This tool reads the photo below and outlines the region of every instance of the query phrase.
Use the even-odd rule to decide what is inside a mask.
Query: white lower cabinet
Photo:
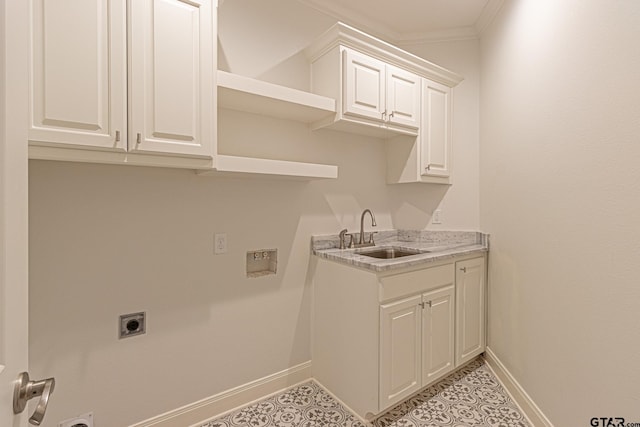
[[[460,257],[457,261],[432,264],[427,268],[393,274],[369,272],[323,259],[319,260],[314,279],[314,323],[313,362],[315,379],[333,393],[353,411],[364,419],[370,420],[424,388],[434,383],[483,352],[485,347],[485,255],[474,257]]]
[[[455,314],[454,285],[442,288],[396,302],[380,305],[380,393],[379,402],[381,411],[401,401],[450,372],[454,367],[454,331]]]
[[[456,303],[457,307],[456,360],[457,365],[463,364],[485,351],[486,339],[485,308],[485,286],[486,271],[484,258],[476,258],[456,263]]]
[[[409,396],[421,388],[430,384],[449,372],[454,368],[454,330],[455,312],[454,285],[392,303],[380,305],[380,408],[387,408]]]
[[[422,318],[422,385],[425,386],[439,379],[451,371],[455,365],[454,355],[455,311],[455,295],[454,286],[447,286],[446,288],[427,293],[422,296],[423,303]]]
[[[382,406],[387,407],[400,401],[405,397],[417,391],[421,386],[421,345],[422,299],[420,295],[415,297],[380,306],[380,402]]]

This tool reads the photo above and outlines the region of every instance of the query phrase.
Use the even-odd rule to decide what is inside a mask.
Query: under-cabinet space
[[[336,179],[338,175],[338,166],[280,159],[277,154],[290,151],[277,145],[282,141],[282,130],[298,123],[306,124],[335,113],[335,100],[330,98],[218,70],[217,74],[218,110],[219,119],[217,152],[212,167],[198,171],[198,175],[209,176],[249,177],[307,180],[326,179]],[[301,138],[295,144],[304,144],[308,138]],[[252,134],[244,134],[249,129],[254,129]],[[273,118],[284,120],[274,124]],[[226,128],[236,126],[233,132]],[[238,154],[239,148],[243,154]],[[260,129],[260,134],[255,129]]]
[[[307,145],[313,143],[310,130],[305,122],[276,118],[270,116],[223,108],[218,108],[218,118],[217,152],[212,166],[198,171],[199,175],[206,176],[249,177],[303,180],[336,179],[338,175],[338,167],[330,164],[322,164],[313,162],[317,157],[310,154]]]

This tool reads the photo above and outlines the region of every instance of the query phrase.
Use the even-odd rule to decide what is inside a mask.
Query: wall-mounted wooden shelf
[[[199,171],[198,174],[208,176],[223,176],[238,177],[247,176],[247,177],[259,175],[266,177],[283,178],[304,180],[327,179],[336,179],[338,172],[337,166],[331,165],[318,164],[276,160],[235,156],[221,155],[217,155],[215,161],[215,169]]]
[[[336,103],[334,99],[294,89],[218,70],[217,76],[218,94],[218,107],[264,115],[307,123],[318,121],[336,113]]]

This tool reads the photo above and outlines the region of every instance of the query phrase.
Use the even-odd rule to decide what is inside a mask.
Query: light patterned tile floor
[[[461,427],[488,426],[493,427],[526,427],[530,426],[522,414],[487,367],[481,357],[460,370],[408,400],[391,409],[373,422],[370,427],[438,427],[442,426]],[[206,423],[201,427],[366,427],[357,418],[336,401],[314,382],[308,382],[250,406],[235,411],[227,415]]]

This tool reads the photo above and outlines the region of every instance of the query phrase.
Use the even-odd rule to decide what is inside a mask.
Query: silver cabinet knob
[[[55,388],[55,379],[53,378],[37,381],[31,381],[27,372],[22,372],[18,377],[14,387],[13,406],[14,413],[18,414],[24,411],[28,400],[37,397],[41,397],[33,414],[29,419],[29,423],[33,425],[39,426],[42,422],[45,415],[49,399]]]
[[[430,171],[431,166],[429,163],[425,168],[426,171]]]
[[[467,269],[466,267],[461,267],[460,270],[465,273],[466,273]]]

